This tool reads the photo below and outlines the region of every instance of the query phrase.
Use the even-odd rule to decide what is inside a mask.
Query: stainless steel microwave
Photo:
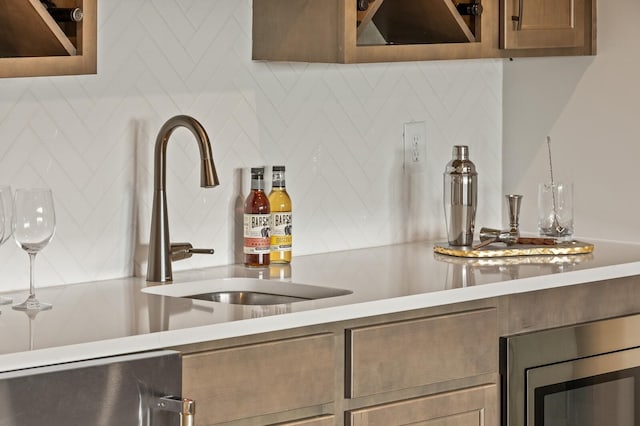
[[[502,386],[502,426],[640,426],[640,314],[540,331],[503,338],[500,343]]]

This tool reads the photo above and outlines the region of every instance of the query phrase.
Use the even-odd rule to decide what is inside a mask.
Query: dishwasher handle
[[[180,417],[180,426],[195,426],[195,401],[191,399],[172,396],[166,396],[158,399],[156,405],[159,409],[176,413],[178,413]]]

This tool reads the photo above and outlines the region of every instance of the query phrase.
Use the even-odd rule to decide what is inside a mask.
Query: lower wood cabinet
[[[354,398],[486,374],[498,373],[498,348],[497,309],[486,309],[368,326],[347,330],[347,382],[346,397]]]
[[[499,426],[497,405],[498,395],[498,387],[495,383],[481,386],[418,398],[372,407],[364,408],[352,411],[347,416],[348,426],[394,426],[409,425],[432,426]]]
[[[196,401],[196,421],[198,425],[359,426],[421,425],[426,426],[497,426],[498,329],[497,324],[497,309],[486,304],[457,312],[432,314],[426,309],[420,317],[416,312],[386,315],[359,320],[324,325],[322,330],[298,330],[309,334],[274,333],[270,335],[268,341],[249,339],[223,345],[191,347],[191,353],[183,353],[183,395]]]
[[[233,339],[208,342],[177,348],[183,355],[183,396],[196,400],[196,425],[201,426],[216,424],[234,426],[500,426],[498,354],[499,337],[608,318],[640,312],[639,278],[634,276],[621,279],[543,290],[411,311],[387,314]]]
[[[333,401],[335,393],[335,351],[333,334],[316,335],[183,355],[183,394],[196,401],[197,406],[196,413],[197,424],[203,426],[325,404]],[[295,424],[320,426],[326,424],[312,419],[310,423],[290,423]]]
[[[300,420],[278,424],[272,426],[333,426],[337,423],[335,417],[331,415],[332,416],[326,416]]]

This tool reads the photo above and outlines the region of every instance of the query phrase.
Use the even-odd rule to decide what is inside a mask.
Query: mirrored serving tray
[[[519,244],[507,245],[503,243],[494,243],[480,248],[474,249],[471,247],[452,246],[447,243],[438,243],[434,244],[434,252],[439,254],[457,257],[474,258],[487,258],[502,257],[525,256],[558,256],[593,253],[594,245],[591,243],[572,240],[574,241],[560,242],[550,245],[529,245]]]

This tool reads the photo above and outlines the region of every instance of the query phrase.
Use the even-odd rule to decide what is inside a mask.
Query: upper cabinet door
[[[505,49],[561,48],[581,47],[585,44],[585,0],[502,0],[502,18],[501,47]]]

